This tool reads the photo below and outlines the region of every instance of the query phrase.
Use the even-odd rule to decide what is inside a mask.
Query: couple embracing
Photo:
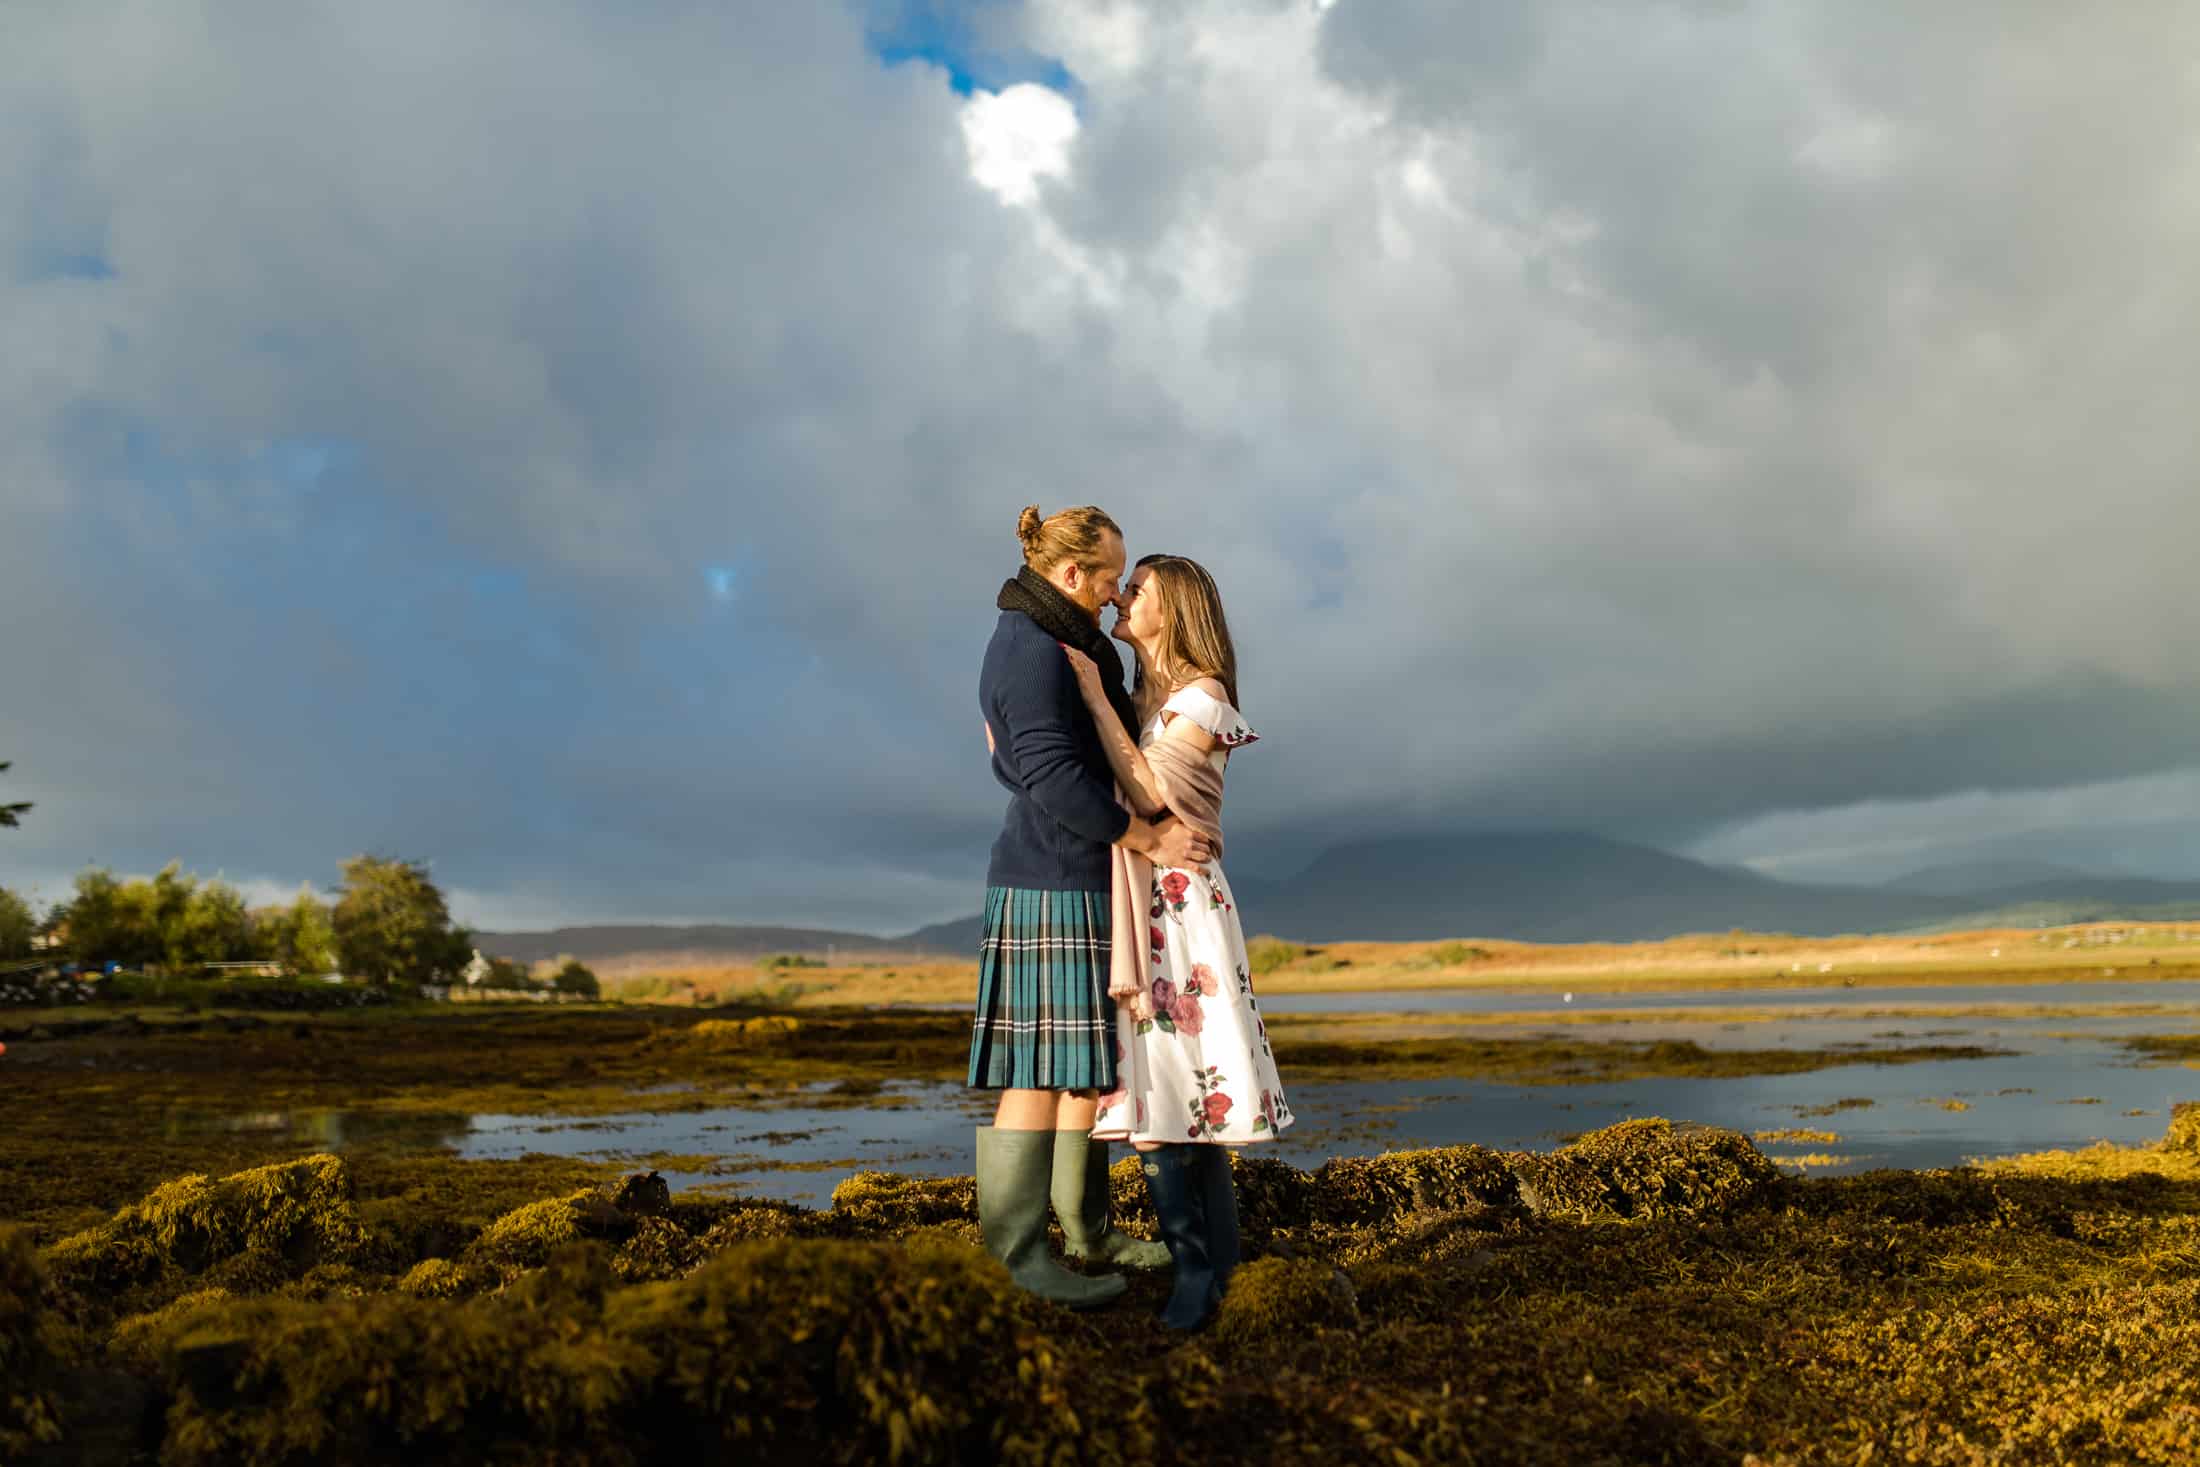
[[[1001,1091],[993,1125],[977,1130],[978,1207],[985,1245],[1026,1289],[1074,1307],[1096,1307],[1125,1292],[1121,1276],[1072,1272],[1049,1257],[1046,1224],[1050,1203],[1072,1257],[1139,1268],[1175,1266],[1164,1322],[1188,1330],[1212,1316],[1239,1255],[1235,1195],[1226,1147],[1272,1139],[1291,1119],[1255,1001],[1241,924],[1220,864],[1222,783],[1231,752],[1256,740],[1239,711],[1235,656],[1216,583],[1194,560],[1148,555],[1129,570],[1119,527],[1090,505],[1043,517],[1031,506],[1018,519],[1025,566],[1003,586],[979,687],[994,774],[1013,796],[990,862],[968,1085]],[[1136,1241],[1111,1225],[1107,1142],[1127,1139],[1138,1153],[1163,1241]],[[1136,654],[1131,688],[1100,616],[1113,607],[1112,636]]]

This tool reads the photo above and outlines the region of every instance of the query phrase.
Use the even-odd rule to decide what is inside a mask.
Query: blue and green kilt
[[[1108,996],[1111,915],[1107,893],[991,887],[988,891],[981,943],[978,988],[967,1085],[971,1087],[1110,1091],[1115,1086],[1114,1005]]]

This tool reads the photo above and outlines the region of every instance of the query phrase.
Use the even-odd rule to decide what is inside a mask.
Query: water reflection
[[[373,1144],[430,1149],[457,1146],[473,1130],[475,1118],[459,1112],[388,1112],[368,1110],[280,1110],[225,1114],[174,1107],[163,1118],[164,1137],[171,1141],[213,1133],[247,1133],[332,1149]]]

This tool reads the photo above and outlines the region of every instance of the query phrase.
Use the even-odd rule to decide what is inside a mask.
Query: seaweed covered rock
[[[1579,1219],[1652,1218],[1715,1212],[1747,1201],[1781,1184],[1778,1168],[1739,1133],[1711,1127],[1678,1127],[1660,1117],[1627,1121],[1590,1133],[1556,1153],[1511,1153],[1505,1158],[1516,1179],[1520,1201],[1537,1215]]]
[[[422,1260],[397,1281],[397,1291],[414,1297],[436,1299],[462,1298],[492,1286],[499,1280],[496,1272],[489,1268],[439,1257]]]
[[[1301,1227],[1312,1217],[1314,1188],[1310,1174],[1274,1158],[1234,1153],[1230,1159],[1240,1214],[1240,1227],[1247,1241],[1257,1245],[1266,1244],[1277,1229]],[[1137,1181],[1142,1208],[1145,1203],[1143,1182],[1132,1160],[1132,1178]],[[1150,1207],[1144,1213],[1150,1219]]]
[[[166,1343],[200,1310],[236,1297],[228,1288],[216,1287],[186,1292],[157,1309],[125,1317],[113,1328],[108,1341],[108,1362],[147,1374],[157,1372]]]
[[[453,1303],[391,1295],[305,1307],[286,1301],[238,1301],[197,1312],[170,1346],[172,1405],[161,1459],[178,1467],[287,1462],[352,1462],[633,1461],[637,1443],[683,1443],[696,1460],[867,1462],[877,1460],[1052,1460],[1081,1452],[1076,1400],[1088,1367],[1045,1342],[1045,1306],[1019,1291],[995,1263],[970,1248],[787,1240],[739,1245],[679,1281],[619,1288],[598,1254],[561,1253],[549,1268],[501,1294]],[[1150,1429],[1125,1445],[1150,1457]]]
[[[797,1033],[801,1027],[800,1021],[790,1016],[773,1014],[741,1019],[705,1020],[670,1035],[678,1042],[693,1046],[712,1049],[749,1049],[767,1046]]]
[[[351,1175],[339,1157],[323,1154],[237,1173],[217,1180],[194,1174],[171,1180],[103,1224],[58,1241],[47,1253],[47,1262],[57,1280],[70,1288],[100,1290],[127,1287],[167,1270],[196,1274],[230,1261],[249,1258],[249,1272],[262,1273],[264,1263],[299,1273],[317,1263],[355,1257],[367,1249],[370,1240],[354,1205]]]
[[[570,1243],[586,1240],[623,1243],[635,1235],[637,1220],[611,1203],[599,1190],[591,1189],[517,1208],[492,1222],[466,1250],[464,1261],[508,1273],[543,1266],[554,1252]]]
[[[1385,1223],[1413,1213],[1447,1212],[1503,1205],[1517,1200],[1518,1186],[1504,1155],[1478,1145],[1463,1145],[1329,1160],[1314,1172],[1309,1190],[1309,1220],[1337,1226],[1362,1226]]]
[[[736,1198],[730,1207],[715,1219],[697,1242],[704,1253],[713,1253],[740,1243],[772,1239],[831,1236],[834,1230],[831,1215],[773,1199]]]
[[[45,1305],[46,1280],[27,1233],[14,1229],[0,1230],[0,1461],[13,1460],[36,1445],[57,1440],[60,1434],[60,1364],[53,1325]]]
[[[1309,1331],[1353,1328],[1360,1322],[1356,1294],[1349,1278],[1328,1263],[1312,1259],[1265,1258],[1245,1265],[1235,1272],[1212,1329],[1218,1342],[1241,1347],[1280,1337],[1300,1337]]]
[[[2177,1102],[2173,1107],[2168,1129],[2157,1147],[2164,1151],[2200,1154],[2200,1101]]]
[[[892,1235],[908,1229],[976,1221],[976,1187],[974,1177],[909,1177],[891,1173],[867,1171],[853,1174],[835,1187],[830,1201],[834,1215],[858,1232]]]
[[[606,1186],[605,1195],[614,1207],[634,1217],[662,1217],[672,1210],[672,1196],[669,1184],[659,1172],[653,1170],[646,1173],[634,1173]]]
[[[634,1234],[619,1250],[612,1262],[613,1271],[625,1282],[661,1281],[685,1276],[709,1255],[704,1243],[671,1219],[655,1216],[638,1218]]]

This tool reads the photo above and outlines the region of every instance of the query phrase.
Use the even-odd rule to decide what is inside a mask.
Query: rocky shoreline
[[[1147,1277],[1117,1310],[1074,1316],[1020,1294],[976,1245],[971,1181],[865,1173],[844,1181],[827,1210],[720,1198],[676,1198],[649,1177],[544,1196],[482,1221],[461,1189],[362,1199],[346,1160],[331,1154],[167,1183],[102,1223],[36,1249],[21,1229],[0,1236],[0,1456],[29,1462],[218,1463],[869,1461],[1694,1463],[2185,1461],[2200,1449],[2200,1391],[2188,1369],[2200,1326],[2200,1108],[2183,1107],[2157,1148],[2041,1167],[1793,1180],[1733,1132],[1633,1120],[1547,1154],[1460,1147],[1332,1161],[1309,1173],[1267,1159],[1236,1158],[1250,1260],[1212,1330],[1171,1339],[1148,1316],[1162,1283]],[[1133,1165],[1120,1161],[1111,1181],[1128,1227],[1151,1232]]]

